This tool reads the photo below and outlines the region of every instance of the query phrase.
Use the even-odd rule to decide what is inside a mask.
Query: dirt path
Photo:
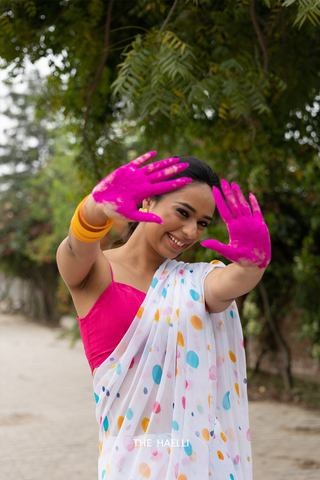
[[[0,315],[0,480],[91,480],[97,480],[98,438],[98,429],[95,418],[95,407],[90,370],[80,342],[71,350],[67,340],[58,340],[56,331],[27,322],[23,317]],[[320,480],[320,416],[292,406],[274,403],[250,402],[251,436],[253,451],[254,480]]]

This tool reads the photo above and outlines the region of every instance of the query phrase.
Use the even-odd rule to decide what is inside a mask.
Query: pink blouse
[[[146,294],[138,289],[122,283],[114,282],[112,269],[110,264],[112,278],[112,282],[100,296],[95,303],[87,315],[83,318],[77,317],[86,356],[92,371],[103,363],[114,350],[121,340],[129,328],[134,318],[145,298]]]

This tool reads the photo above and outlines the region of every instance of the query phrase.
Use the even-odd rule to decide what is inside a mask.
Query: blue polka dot
[[[95,392],[94,394],[95,398],[95,402],[98,403],[99,401],[99,397]]]
[[[210,435],[212,438],[214,434],[214,430],[210,431]]]
[[[126,417],[130,420],[132,419],[133,415],[132,409],[130,408],[128,408],[126,415]]]
[[[108,429],[108,420],[107,416],[106,416],[103,422],[103,426],[106,433]]]
[[[175,430],[179,430],[179,426],[177,422],[175,420],[173,421],[172,422],[172,428]]]
[[[247,378],[244,378],[243,383],[247,384]]]
[[[194,290],[190,290],[189,292],[191,296],[194,299],[192,300],[198,301],[200,297],[200,295]]]
[[[230,474],[230,479],[233,480],[234,480],[234,478],[233,474]]]
[[[175,405],[173,402],[173,407],[174,409],[174,405]]]
[[[102,386],[102,390],[104,393],[105,389],[105,388],[106,387]]]
[[[181,279],[181,283],[185,284],[183,283],[185,283],[184,279]]]
[[[191,415],[194,416],[194,414],[195,413],[191,412]]]
[[[197,408],[198,412],[202,415],[204,414],[204,410],[202,406],[200,405],[198,405]]]
[[[239,430],[241,430],[241,427],[239,425]]]
[[[191,367],[196,368],[197,368],[199,364],[199,360],[198,356],[194,351],[190,350],[187,354],[186,359],[187,362]]]
[[[200,437],[200,433],[197,431],[196,430],[195,435],[198,437]]]
[[[121,373],[121,365],[120,362],[116,369],[116,372],[119,376]]]
[[[151,287],[153,288],[157,285],[158,281],[158,279],[157,278],[153,278],[151,283]]]
[[[145,387],[144,386],[143,393],[146,394],[148,393],[148,389]]]
[[[117,397],[119,398],[120,397],[120,393],[117,393]]]
[[[193,273],[193,270],[189,270],[190,273]]]
[[[166,288],[164,288],[162,292],[162,296],[165,298],[166,298],[167,292]]]
[[[109,396],[110,396],[110,394],[109,390],[106,390],[106,395]]]
[[[113,361],[114,359],[114,357],[112,357],[108,360]]]
[[[152,372],[152,376],[154,381],[158,386],[161,380],[162,374],[162,370],[160,365],[154,365]]]
[[[115,448],[118,452],[119,448],[117,445]]]
[[[229,395],[230,395],[230,392],[227,392],[224,396],[222,403],[222,405],[225,410],[229,410],[231,407]]]
[[[230,315],[233,319],[234,317],[234,315],[232,309],[230,312]]]
[[[102,480],[104,479],[105,473],[106,470],[103,470],[102,475]]]
[[[187,455],[190,456],[192,455],[192,451],[193,451],[192,447],[189,441],[188,441],[184,443],[184,449]]]

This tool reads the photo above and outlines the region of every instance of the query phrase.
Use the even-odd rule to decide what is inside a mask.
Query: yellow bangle
[[[94,242],[103,238],[113,225],[114,219],[110,218],[109,217],[107,223],[103,226],[99,227],[93,226],[87,223],[83,217],[81,211],[82,206],[88,197],[88,194],[81,202],[78,206],[72,219],[70,227],[73,234],[77,239],[85,243],[90,243]]]

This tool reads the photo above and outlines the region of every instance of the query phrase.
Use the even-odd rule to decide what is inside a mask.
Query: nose
[[[196,222],[188,222],[182,229],[182,231],[188,238],[192,240],[196,238],[198,233],[198,227]]]

